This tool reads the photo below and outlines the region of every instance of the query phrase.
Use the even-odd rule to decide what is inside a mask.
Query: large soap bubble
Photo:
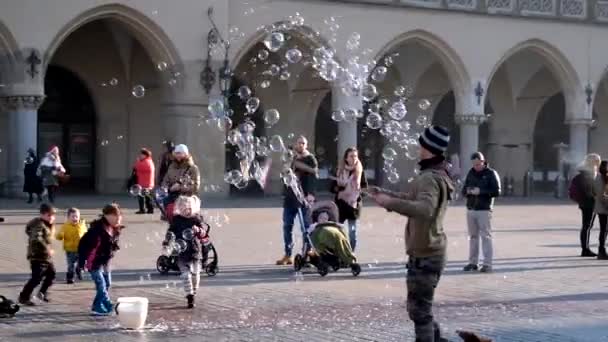
[[[265,111],[264,116],[264,120],[267,126],[270,127],[274,125],[278,122],[280,118],[280,114],[278,110],[276,109],[270,109]]]
[[[283,45],[285,40],[283,33],[279,32],[273,32],[266,36],[264,40],[264,44],[270,52],[275,52],[279,50]]]

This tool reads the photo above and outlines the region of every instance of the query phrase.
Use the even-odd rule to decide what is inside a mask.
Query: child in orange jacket
[[[72,285],[75,272],[79,280],[82,280],[81,271],[77,266],[78,262],[78,248],[80,240],[87,230],[86,222],[80,218],[80,211],[76,208],[70,208],[67,212],[67,216],[68,220],[63,224],[56,234],[56,239],[63,242],[67,263],[67,283]]]

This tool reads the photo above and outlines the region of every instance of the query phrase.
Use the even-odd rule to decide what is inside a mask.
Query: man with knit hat
[[[405,233],[406,252],[409,257],[407,265],[407,308],[410,318],[415,325],[416,342],[427,342],[448,341],[441,337],[439,325],[434,319],[432,311],[434,292],[445,266],[447,242],[443,227],[443,222],[454,187],[448,171],[449,166],[444,155],[447,150],[450,136],[447,129],[441,126],[429,126],[422,134],[419,139],[420,151],[419,174],[410,182],[406,193],[397,193],[375,187],[368,188],[367,192],[377,204],[391,211],[408,217]]]
[[[463,271],[477,271],[479,260],[479,246],[481,241],[483,255],[483,262],[479,272],[492,272],[492,265],[493,251],[491,229],[491,215],[493,206],[494,198],[500,195],[500,179],[496,171],[492,169],[488,166],[484,156],[481,152],[476,152],[471,155],[472,167],[468,173],[461,193],[466,197],[467,213],[467,221],[469,237],[469,263],[464,267]]]

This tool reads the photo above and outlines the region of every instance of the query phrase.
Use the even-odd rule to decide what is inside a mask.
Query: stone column
[[[350,147],[357,146],[357,121],[352,122],[344,120],[338,123],[338,137],[337,152],[338,160],[341,159],[345,150]],[[359,111],[362,111],[363,105],[362,100],[360,96],[351,96],[344,94],[340,88],[335,86],[332,90],[332,110],[346,110],[351,109]]]
[[[570,127],[569,162],[573,165],[580,163],[588,152],[589,134],[589,129],[592,123],[592,119],[582,118],[578,118],[576,119],[571,119],[566,122]]]
[[[5,195],[9,197],[21,197],[23,194],[22,190],[24,179],[23,175],[24,159],[29,148],[37,149],[37,124],[38,120],[37,111],[44,99],[44,95],[15,95],[11,96],[0,97],[0,103],[7,113],[8,121],[8,142],[7,151],[8,155],[7,166],[7,181],[4,188]]]
[[[485,121],[486,117],[480,114],[460,114],[455,116],[455,120],[460,128],[460,156],[461,168],[464,177],[466,176],[466,172],[469,168],[470,156],[479,149],[479,125]]]

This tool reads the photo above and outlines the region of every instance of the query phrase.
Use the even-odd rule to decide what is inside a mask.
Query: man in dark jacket
[[[30,221],[26,226],[26,232],[29,242],[27,256],[31,266],[31,278],[25,285],[19,296],[19,303],[30,306],[35,305],[31,300],[32,291],[42,282],[39,292],[38,298],[46,302],[49,301],[47,291],[53,283],[56,273],[52,258],[53,252],[51,244],[51,240],[53,235],[53,226],[55,219],[56,212],[55,208],[47,204],[40,205],[40,216]]]
[[[475,152],[471,157],[473,167],[468,173],[462,191],[462,195],[466,197],[467,213],[467,220],[469,236],[469,264],[464,267],[464,271],[478,271],[480,239],[483,252],[483,262],[479,272],[492,272],[492,265],[493,251],[491,230],[491,217],[494,198],[500,195],[500,179],[497,172],[488,166],[483,154],[480,152]]]
[[[391,211],[409,217],[405,231],[406,252],[409,257],[407,265],[407,309],[410,318],[415,325],[416,342],[448,342],[441,335],[439,324],[434,320],[432,309],[434,293],[445,266],[446,256],[447,238],[443,228],[443,223],[454,187],[444,155],[449,144],[449,131],[441,126],[427,127],[419,139],[420,149],[420,173],[408,184],[407,193],[395,193],[388,190],[371,187],[366,192],[371,195],[377,204]]]
[[[318,170],[318,163],[314,155],[308,151],[307,139],[301,135],[297,140],[294,149],[295,153],[295,157],[292,164],[292,169],[297,179],[296,189],[292,186],[285,186],[284,190],[283,213],[284,256],[275,263],[278,265],[288,265],[293,263],[292,257],[293,241],[293,228],[295,217],[299,218],[304,239],[303,243],[306,244],[306,232],[310,224],[308,212],[308,205],[314,201],[314,192]],[[297,194],[301,191],[301,195]]]

